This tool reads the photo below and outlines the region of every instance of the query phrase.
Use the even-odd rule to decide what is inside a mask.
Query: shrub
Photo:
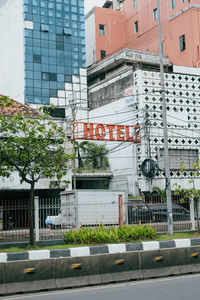
[[[91,228],[92,227],[85,228],[81,228],[77,230],[72,230],[66,231],[63,235],[64,242],[67,244],[94,244],[109,243],[132,242],[140,240],[149,239],[153,239],[156,235],[156,230],[147,225],[133,226],[135,225],[124,225],[120,227],[109,227],[107,228],[102,225],[97,226],[99,227]]]

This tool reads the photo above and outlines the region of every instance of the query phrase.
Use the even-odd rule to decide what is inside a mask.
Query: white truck
[[[49,224],[54,227],[58,227],[58,220],[61,220],[61,226],[67,228],[78,228],[84,226],[94,226],[99,224],[110,225],[125,224],[128,220],[127,216],[126,195],[124,191],[100,190],[77,190],[73,191],[66,191],[61,193],[61,218],[55,218],[55,216],[48,216],[44,223]]]

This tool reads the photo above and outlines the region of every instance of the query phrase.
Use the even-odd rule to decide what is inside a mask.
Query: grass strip
[[[36,246],[34,247],[29,247],[29,246],[25,248],[11,247],[4,249],[0,249],[0,253],[5,253],[20,252],[36,250],[47,250],[64,249],[76,247],[95,246],[105,244],[111,244],[109,243],[104,243],[100,242],[102,243],[86,243],[74,244],[56,245],[41,247]],[[149,239],[148,238],[144,239],[130,240],[129,243],[136,243],[146,241],[156,241],[167,240],[191,238],[200,238],[200,233],[198,232],[194,232],[190,233],[186,232],[182,232],[180,233],[176,233],[171,236],[166,233],[167,234],[157,234],[155,238]],[[119,241],[119,243],[123,243],[123,241]]]

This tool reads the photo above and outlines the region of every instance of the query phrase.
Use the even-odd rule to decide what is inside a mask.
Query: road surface
[[[57,291],[41,293],[3,297],[0,298],[0,299],[13,300],[59,300],[119,300],[168,300],[166,299],[175,300],[195,300],[200,299],[200,274],[194,274],[196,275],[191,275],[175,277],[171,277],[158,279],[123,283],[119,284],[106,285],[102,286],[81,288],[78,289]]]

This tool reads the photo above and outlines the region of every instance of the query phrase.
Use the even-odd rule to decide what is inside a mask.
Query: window
[[[41,75],[41,79],[47,81],[57,81],[57,74],[55,73],[42,72]]]
[[[64,50],[64,43],[60,42],[56,42],[56,50]]]
[[[49,80],[49,73],[45,72],[42,72],[41,75],[41,79],[47,81]]]
[[[155,22],[158,18],[158,12],[156,7],[153,11],[153,19]]]
[[[64,27],[66,28],[63,29],[64,35],[69,36],[73,35],[72,34],[72,30],[69,28]]]
[[[100,58],[103,59],[106,55],[106,51],[104,50],[100,50]]]
[[[55,89],[50,89],[49,92],[49,96],[52,97],[57,97],[57,90]]]
[[[104,80],[106,76],[105,77],[105,72],[104,72],[100,74],[100,81]]]
[[[101,24],[99,24],[99,35],[105,35],[105,25]]]
[[[65,75],[65,82],[73,83],[72,82],[72,76],[70,75]]]
[[[50,31],[49,30],[49,26],[45,24],[41,24],[41,31],[46,32]]]
[[[138,21],[134,22],[134,32],[137,33],[138,31]]]
[[[188,149],[169,149],[169,153],[170,169],[173,170],[179,170],[183,168],[187,170],[193,170],[195,169],[193,165],[198,158],[198,150]],[[164,170],[164,150],[162,149],[160,149],[159,164],[159,168],[162,170]]]
[[[55,73],[49,73],[49,81],[57,81],[57,74]]]
[[[64,36],[61,34],[56,34],[56,41],[59,42],[64,42]]]
[[[47,107],[43,106],[43,112],[45,112],[49,113],[50,116],[57,118],[65,118],[65,108],[59,108],[55,107],[57,108]]]
[[[179,37],[180,51],[184,51],[186,49],[185,36],[186,35],[182,35]]]
[[[54,108],[52,111],[52,117],[61,118],[65,118],[65,108]]]
[[[137,0],[133,0],[133,8],[137,8]]]
[[[176,5],[176,0],[171,0],[171,9],[175,9]]]
[[[57,34],[56,37],[56,50],[64,50],[64,35],[61,34]]]
[[[41,56],[39,55],[34,54],[33,57],[33,63],[41,63]]]

